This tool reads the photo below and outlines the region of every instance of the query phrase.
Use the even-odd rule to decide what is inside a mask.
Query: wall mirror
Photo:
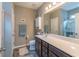
[[[67,2],[63,4],[63,5],[56,9],[44,15],[44,26],[48,25],[47,26],[49,27],[44,28],[44,32],[47,28],[47,32],[50,33],[59,35],[73,38],[79,38],[79,2]]]

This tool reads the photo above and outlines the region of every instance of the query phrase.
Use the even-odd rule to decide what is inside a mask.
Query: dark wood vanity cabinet
[[[41,55],[42,53],[42,57],[47,57],[48,55],[48,43],[46,43],[46,42],[42,40],[42,43],[41,41],[42,46],[40,47],[42,47],[41,51],[42,49],[41,53],[42,51]]]
[[[52,45],[44,41],[39,38],[35,37],[36,42],[35,46],[36,44],[35,48],[36,46],[36,51],[38,55],[38,56],[43,57],[72,57],[70,55],[64,52]]]
[[[57,57],[53,52],[49,50],[48,57]]]
[[[49,51],[51,51],[55,56],[60,57],[72,57],[70,55],[66,53],[52,45],[49,44]]]
[[[41,39],[37,38],[36,39],[35,48],[37,54],[39,54],[37,55],[41,57],[42,56],[41,53]]]

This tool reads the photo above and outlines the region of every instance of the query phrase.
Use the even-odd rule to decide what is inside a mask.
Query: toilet
[[[35,40],[31,40],[29,43],[29,50],[32,50],[30,51],[35,50]]]

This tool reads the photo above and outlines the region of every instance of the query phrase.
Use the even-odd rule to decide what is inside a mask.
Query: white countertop
[[[71,38],[57,35],[53,34],[47,34],[47,37],[44,36],[46,35],[34,35],[37,37],[45,41],[54,46],[67,53],[72,56],[79,57],[79,39]]]

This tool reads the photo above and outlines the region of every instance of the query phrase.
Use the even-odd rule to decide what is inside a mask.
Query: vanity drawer
[[[39,43],[37,50],[38,49],[37,51],[38,53],[37,52],[38,56],[42,57],[41,56],[41,45]]]
[[[41,57],[41,50],[38,51],[38,56]]]
[[[47,52],[42,52],[42,57],[48,57]]]
[[[47,57],[48,55],[47,48],[43,46],[42,49],[42,57]]]
[[[48,55],[48,51],[47,47],[46,47],[42,45],[42,57],[47,57]]]
[[[46,54],[48,49],[46,47],[42,46],[42,52],[46,52]]]
[[[36,42],[41,43],[41,39],[36,37],[35,36]]]
[[[49,45],[49,50],[50,50],[56,55],[59,57],[71,57],[71,56],[57,48],[51,45]]]
[[[58,57],[52,52],[50,50],[48,56],[51,57]]]
[[[42,41],[42,45],[46,47],[48,47],[48,43],[44,41]]]

